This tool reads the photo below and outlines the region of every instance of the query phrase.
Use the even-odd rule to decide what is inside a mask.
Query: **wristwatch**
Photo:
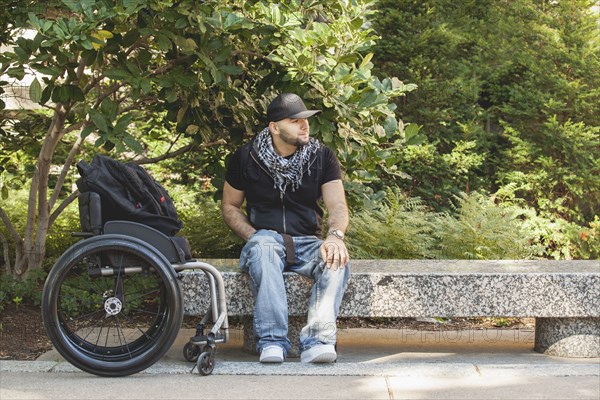
[[[332,235],[336,237],[341,240],[344,240],[345,236],[344,232],[338,229],[330,229],[327,234],[328,236]]]

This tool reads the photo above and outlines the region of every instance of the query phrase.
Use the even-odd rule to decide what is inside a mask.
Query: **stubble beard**
[[[306,139],[299,136],[297,137],[293,137],[287,132],[282,130],[280,136],[281,140],[285,143],[293,146],[300,147],[305,145],[309,143],[310,138],[311,137],[307,135]]]

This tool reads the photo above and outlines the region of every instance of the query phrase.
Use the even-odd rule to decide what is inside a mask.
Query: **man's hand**
[[[344,241],[334,236],[329,235],[326,239],[320,248],[321,257],[326,263],[327,268],[333,268],[335,270],[343,268],[347,265],[349,258],[349,254]]]

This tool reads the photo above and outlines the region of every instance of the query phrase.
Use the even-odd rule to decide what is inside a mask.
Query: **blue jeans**
[[[288,312],[287,299],[283,276],[283,271],[290,271],[314,279],[308,311],[308,321],[300,333],[300,352],[305,351],[318,344],[336,344],[336,322],[341,302],[350,274],[349,266],[335,270],[327,268],[320,255],[319,249],[323,241],[314,236],[293,237],[296,263],[289,266],[286,261],[286,250],[282,236],[278,232],[267,230],[259,230],[248,240],[241,253],[239,267],[250,275],[250,282],[255,301],[254,321],[254,332],[257,339],[257,349],[260,353],[266,346],[275,345],[281,347],[286,356],[291,347],[288,337]]]

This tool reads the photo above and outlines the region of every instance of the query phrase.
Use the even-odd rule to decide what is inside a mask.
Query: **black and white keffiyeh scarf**
[[[310,171],[306,166],[310,160],[312,155],[315,154],[320,147],[320,142],[312,137],[308,144],[298,147],[295,153],[290,158],[284,158],[277,154],[273,147],[272,138],[267,127],[257,135],[254,146],[260,160],[268,169],[274,180],[274,188],[279,189],[281,196],[285,193],[287,186],[291,185],[293,192],[300,186],[305,168],[310,176]]]

